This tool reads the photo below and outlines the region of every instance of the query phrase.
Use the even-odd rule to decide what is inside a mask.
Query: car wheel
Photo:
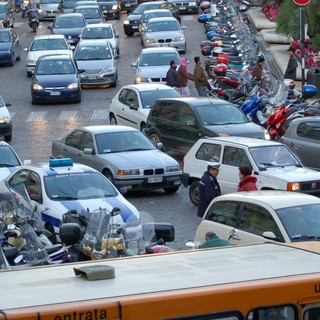
[[[32,102],[31,100],[32,105],[36,105],[37,104],[37,100],[33,98],[32,97]]]
[[[163,188],[164,191],[169,194],[173,194],[173,193],[177,192],[180,186],[175,186],[173,187],[169,187]]]
[[[81,103],[81,95],[80,93],[75,101],[75,103]]]
[[[125,35],[130,36],[130,37],[134,35],[134,32],[131,32],[125,31]]]
[[[4,137],[6,142],[10,142],[12,139],[12,134],[11,134],[9,135],[8,135]]]
[[[116,51],[117,55],[120,56],[120,48],[118,47]]]
[[[148,136],[151,141],[152,142],[156,145],[157,143],[161,143],[160,137],[159,137],[157,133],[150,133],[149,136]]]
[[[112,174],[110,170],[107,169],[103,171],[102,173],[113,185],[114,183],[114,179]]]
[[[146,123],[142,122],[140,125],[140,131],[144,133],[146,128]]]
[[[30,78],[32,77],[32,73],[28,72],[27,73],[27,77]]]
[[[199,180],[195,180],[197,181],[193,181],[189,188],[189,197],[191,201],[194,205],[198,206],[199,202]]]
[[[112,114],[110,114],[109,119],[111,125],[117,125],[117,121],[115,116]]]
[[[21,53],[21,49],[20,47],[19,56],[15,58],[17,59],[15,60],[20,61],[21,59],[21,55],[20,51]]]
[[[14,66],[15,59],[15,55],[13,52],[10,60],[9,65],[10,66]]]
[[[185,43],[185,47],[183,51],[182,52],[184,55],[187,51],[187,45]]]

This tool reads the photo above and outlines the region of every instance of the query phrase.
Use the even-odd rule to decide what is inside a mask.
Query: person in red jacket
[[[249,191],[258,190],[257,185],[256,187],[257,178],[253,176],[252,175],[252,171],[251,167],[247,166],[241,166],[239,169],[239,176],[240,182],[239,182],[237,191],[239,192],[242,191]]]

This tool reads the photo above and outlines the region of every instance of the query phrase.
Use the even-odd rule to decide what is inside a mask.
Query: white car
[[[148,21],[147,25],[146,30],[141,36],[141,41],[144,48],[157,47],[162,47],[166,46],[175,48],[180,52],[185,53],[187,49],[186,40],[183,31],[185,27],[180,25],[176,18],[172,17],[160,17],[158,18],[152,18]]]
[[[220,185],[222,194],[236,192],[239,181],[239,167],[245,165],[253,168],[253,174],[257,179],[257,186],[259,190],[282,190],[306,193],[316,195],[320,195],[320,172],[304,167],[295,155],[282,143],[260,139],[232,136],[228,137],[200,138],[193,146],[184,157],[182,181],[185,187],[189,187],[189,196],[191,201],[197,206],[199,199],[198,183],[207,167],[208,162],[218,162],[220,166],[219,174],[217,178]]]
[[[174,59],[178,63],[180,62],[180,58],[179,54],[175,48],[165,47],[161,47],[157,48],[146,48],[142,50],[140,55],[137,60],[130,65],[135,68],[134,82],[135,84],[148,82],[153,83],[162,83],[166,84],[166,75],[168,70],[170,66],[170,61]]]
[[[26,65],[27,77],[31,77],[34,71],[37,62],[40,56],[46,55],[59,54],[65,54],[71,57],[73,56],[73,49],[65,39],[64,35],[57,35],[53,34],[51,35],[41,35],[35,36],[29,48],[25,48],[24,51],[28,52],[27,56]]]
[[[238,192],[220,196],[215,198],[208,207],[196,231],[195,240],[196,245],[203,243],[205,240],[205,234],[209,231],[216,233],[218,237],[228,241],[232,244],[246,244],[263,242],[268,241],[275,241],[287,243],[294,243],[308,241],[317,241],[320,237],[320,198],[306,194],[275,190],[266,190],[263,191]]]
[[[131,227],[128,231],[137,232],[141,229],[140,220],[140,214],[136,208],[122,196],[107,178],[93,168],[79,164],[74,164],[71,159],[52,159],[49,163],[32,166],[28,165],[21,166],[17,171],[9,176],[5,179],[11,188],[20,193],[23,186],[25,187],[34,205],[40,213],[44,222],[46,229],[53,233],[58,231],[63,215],[70,210],[74,210],[86,216],[96,209],[102,208],[110,211],[115,207],[120,208],[121,214],[117,216],[117,220],[114,222],[118,228],[122,227],[130,219]]]
[[[7,108],[7,106],[11,106],[12,105],[8,103],[6,104],[0,94],[0,136],[4,137],[5,141],[9,142],[10,141],[12,140],[12,122],[10,114]]]
[[[150,110],[155,101],[160,98],[175,97],[181,97],[180,93],[172,87],[162,84],[136,84],[134,85],[127,85],[122,87],[112,99],[109,108],[109,116],[110,124],[115,124],[126,125],[137,129],[143,131],[146,125],[146,120]]]

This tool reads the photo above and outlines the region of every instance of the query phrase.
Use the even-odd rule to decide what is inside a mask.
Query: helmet
[[[210,8],[211,6],[211,2],[209,1],[202,1],[200,5],[201,10],[204,11],[206,9]]]
[[[201,48],[201,52],[203,56],[210,56],[211,54],[211,50],[212,52],[211,46],[205,46]]]
[[[314,96],[318,93],[318,90],[316,86],[309,84],[305,85],[304,85],[302,89],[302,96],[305,100],[306,99],[310,98]]]

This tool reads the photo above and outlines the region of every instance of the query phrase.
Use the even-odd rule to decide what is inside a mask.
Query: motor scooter
[[[28,24],[30,28],[31,28],[34,33],[36,32],[39,26],[39,18],[38,9],[30,9],[29,12],[29,19]]]

